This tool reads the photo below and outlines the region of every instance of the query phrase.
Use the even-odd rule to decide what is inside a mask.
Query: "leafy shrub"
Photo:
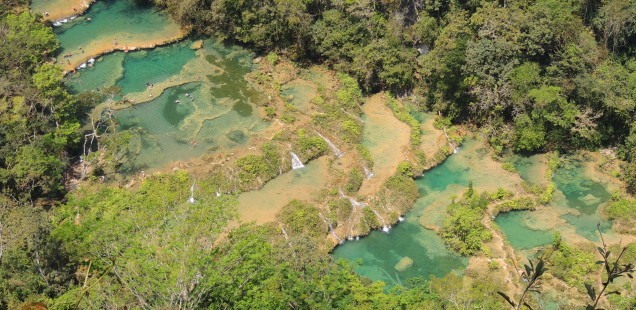
[[[488,241],[492,238],[492,234],[482,223],[485,208],[490,204],[486,193],[480,194],[472,193],[472,188],[469,188],[462,201],[450,205],[447,209],[447,216],[444,221],[441,236],[449,247],[461,255],[472,255],[481,250],[483,243]]]
[[[360,169],[356,167],[355,167],[349,172],[347,181],[344,187],[344,190],[349,193],[353,193],[358,191],[362,184],[364,179],[364,176]]]
[[[516,173],[517,171],[515,167],[512,163],[508,162],[506,162],[502,164],[502,168],[507,171],[511,172]]]
[[[318,237],[322,236],[328,232],[327,227],[320,217],[318,208],[308,203],[297,200],[292,200],[278,213],[277,217],[285,226],[288,233],[293,234],[307,235],[313,237]]]

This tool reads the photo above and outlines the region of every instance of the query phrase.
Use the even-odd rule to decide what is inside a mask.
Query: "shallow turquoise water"
[[[600,241],[597,230],[597,223],[601,223],[601,231],[606,232],[612,227],[610,222],[601,218],[598,213],[598,207],[609,199],[611,195],[606,189],[604,185],[593,181],[587,178],[584,174],[584,165],[579,161],[571,157],[566,157],[565,161],[555,174],[553,179],[557,186],[558,190],[564,194],[567,206],[576,210],[581,214],[577,215],[570,214],[562,216],[569,223],[575,227],[578,234],[592,241]]]
[[[98,90],[105,87],[114,86],[118,80],[123,76],[123,64],[126,54],[124,53],[116,53],[98,59],[94,66],[88,68],[69,75],[65,78],[65,83],[69,88],[72,93],[78,93],[84,91]]]
[[[577,234],[597,243],[600,239],[597,230],[597,223],[601,223],[601,232],[609,232],[612,223],[601,218],[598,212],[599,207],[608,200],[611,196],[603,184],[591,180],[585,174],[585,168],[582,162],[572,156],[565,156],[561,165],[553,177],[557,192],[551,207],[574,211],[571,213],[560,216],[574,227]],[[501,227],[513,247],[518,250],[528,249],[538,246],[548,244],[554,231],[544,231],[529,229],[534,225],[528,225],[528,221],[532,221],[531,211],[524,211],[498,215],[496,223]],[[536,174],[536,165],[540,164],[539,156],[533,156],[527,157],[520,156],[514,157],[512,161],[522,178],[531,183],[543,183],[544,176]],[[560,191],[563,195],[558,195]]]
[[[534,248],[540,246],[544,246],[553,242],[554,232],[529,229],[527,221],[532,220],[530,211],[514,211],[512,212],[502,213],[498,215],[495,221],[502,230],[513,248],[517,250],[525,250]]]
[[[81,53],[80,47],[85,47],[91,42],[104,41],[100,44],[112,44],[112,40],[116,39],[121,44],[127,44],[128,40],[137,37],[149,37],[172,26],[172,24],[165,13],[155,12],[156,8],[149,4],[131,0],[102,0],[94,2],[84,15],[66,24],[54,28],[61,46],[58,52],[62,54],[70,53],[74,54]],[[86,18],[91,18],[90,22]]]
[[[425,196],[434,192],[445,191],[452,184],[467,186],[469,181],[466,173],[468,169],[459,157],[452,156],[442,164],[426,172],[422,178],[415,180],[423,196],[417,200],[413,208],[405,217],[405,221],[398,224],[388,233],[380,231],[373,231],[367,236],[357,241],[348,241],[334,250],[333,255],[335,259],[348,259],[352,262],[361,262],[361,265],[355,268],[357,273],[374,280],[380,280],[390,285],[403,284],[406,279],[416,277],[422,277],[427,279],[432,275],[441,277],[452,271],[461,271],[468,265],[468,259],[449,252],[442,240],[434,231],[426,229],[419,223],[420,217],[439,217],[439,214],[423,214],[423,210],[436,200]],[[397,271],[394,267],[405,255],[413,260],[413,266],[403,271]]]
[[[178,160],[185,160],[247,144],[252,136],[268,126],[253,110],[261,95],[249,85],[244,76],[253,69],[253,54],[239,47],[222,45],[213,40],[205,40],[205,47],[195,52],[190,48],[192,40],[144,51],[118,52],[99,58],[94,66],[67,76],[66,83],[75,92],[98,89],[113,86],[121,87],[123,95],[145,91],[148,83],[156,84],[161,82],[184,81],[197,77],[198,81],[168,88],[156,98],[115,112],[115,117],[120,123],[120,130],[126,130],[133,134],[128,150],[127,162],[120,167],[121,173],[133,173],[139,170],[157,168],[166,163]]]
[[[179,73],[185,64],[196,57],[195,52],[189,46],[190,41],[180,43],[172,44],[166,47],[160,47],[150,51],[140,51],[128,54],[124,61],[123,66],[124,70],[122,78],[117,81],[116,86],[122,89],[122,94],[145,91],[147,82],[153,84],[167,80],[172,76]]]
[[[230,107],[210,98],[211,89],[202,83],[191,83],[169,88],[160,96],[154,100],[117,111],[114,116],[120,122],[120,130],[127,130],[135,136],[129,162],[125,163],[119,170],[123,173],[133,173],[142,169],[151,169],[172,161],[189,159],[220,150],[245,145],[249,140],[250,135],[265,128],[266,124],[262,122],[256,117],[244,117]]]

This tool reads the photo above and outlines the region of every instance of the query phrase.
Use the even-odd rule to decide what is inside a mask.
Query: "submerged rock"
[[[413,265],[413,260],[407,256],[403,257],[394,267],[397,271],[403,271],[409,268]]]
[[[601,199],[591,194],[588,194],[585,196],[580,200],[584,201],[582,202],[589,206],[601,204]]]

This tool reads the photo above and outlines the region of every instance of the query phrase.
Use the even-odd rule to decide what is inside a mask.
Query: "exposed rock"
[[[194,50],[197,50],[202,48],[204,44],[203,40],[197,40],[191,44],[190,48]]]
[[[439,232],[443,229],[439,226],[435,225],[423,225],[424,228],[430,230],[437,232]]]
[[[397,271],[403,271],[409,268],[413,265],[413,260],[407,256],[403,257],[394,267]]]

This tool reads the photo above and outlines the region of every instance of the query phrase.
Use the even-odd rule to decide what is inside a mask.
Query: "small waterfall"
[[[303,163],[302,162],[294,152],[290,152],[290,153],[292,160],[292,169],[300,169],[304,167]]]
[[[367,204],[362,202],[359,202],[353,198],[344,194],[341,189],[339,189],[339,193],[342,198],[346,198],[347,199],[351,202],[354,207],[359,207],[361,208],[367,206]]]
[[[320,132],[315,131],[317,135],[321,137],[329,146],[338,158],[345,154],[343,152],[333,143],[326,137],[319,133]]]
[[[399,215],[398,219],[401,223],[402,222],[406,219],[404,217],[400,216]]]
[[[391,227],[387,225],[385,221],[378,212],[373,209],[371,209],[377,217],[381,220],[382,224],[382,231],[386,232],[386,233],[390,232]]]
[[[344,112],[348,115],[356,119],[362,123],[364,123],[364,120],[358,116],[351,113],[343,109]]]
[[[446,138],[449,144],[453,149],[453,153],[457,153],[459,149],[459,147],[455,145],[449,137],[446,131],[446,127],[444,125],[443,131]]]
[[[365,166],[364,167],[364,171],[367,179],[369,179],[373,177],[374,175],[375,177],[375,173],[374,173]]]
[[[286,231],[284,227],[281,225],[280,227],[284,236],[286,240],[289,240],[289,236]]]
[[[196,201],[195,200],[193,196],[194,192],[194,186],[195,184],[193,183],[190,188],[191,195],[190,196],[188,199],[188,202],[192,204]]]
[[[320,213],[319,214],[319,215],[321,218],[327,225],[329,229],[331,235],[341,244],[345,241],[338,237],[334,230],[334,229],[330,222]]]

